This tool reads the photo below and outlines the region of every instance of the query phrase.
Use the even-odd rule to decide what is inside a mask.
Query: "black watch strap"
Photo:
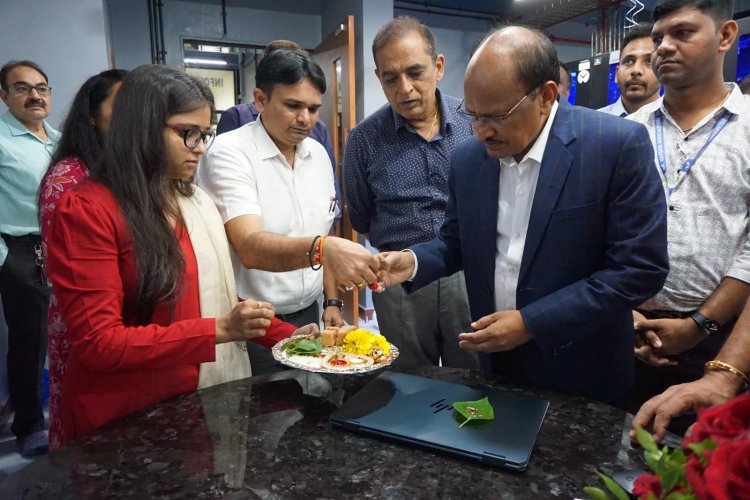
[[[712,319],[706,316],[701,313],[696,311],[695,313],[690,316],[690,317],[697,325],[701,334],[707,337],[709,337],[717,333],[720,328],[719,323]]]
[[[344,305],[344,301],[340,299],[326,299],[324,302],[324,308],[334,306],[340,308],[338,309],[342,309]]]

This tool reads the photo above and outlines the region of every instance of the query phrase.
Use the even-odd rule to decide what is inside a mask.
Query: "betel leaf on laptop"
[[[452,405],[455,410],[466,419],[458,426],[461,428],[468,422],[472,420],[494,420],[494,411],[487,397],[476,401],[454,402]]]

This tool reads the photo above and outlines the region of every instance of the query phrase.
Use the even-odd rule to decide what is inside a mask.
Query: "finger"
[[[652,358],[652,364],[655,364],[655,366],[674,366],[678,365],[678,362],[667,357],[660,357],[653,353]]]
[[[366,286],[368,283],[372,283],[378,281],[377,274],[379,271],[379,266],[373,270],[372,268],[363,269],[359,276],[357,283],[358,284],[364,281]]]
[[[319,333],[319,328],[318,324],[314,323],[309,323],[311,324],[307,325],[308,331],[308,333]]]
[[[250,329],[244,332],[244,338],[247,339],[251,339],[264,336],[266,331],[265,329]]]
[[[663,344],[659,337],[653,330],[649,329],[644,329],[640,332],[643,337],[652,347],[657,348],[662,348]]]
[[[656,331],[660,330],[663,326],[663,319],[644,319],[636,322],[638,330],[652,330]]]
[[[480,330],[486,328],[497,321],[497,318],[495,314],[491,314],[483,317],[472,323],[470,326],[476,330]]]

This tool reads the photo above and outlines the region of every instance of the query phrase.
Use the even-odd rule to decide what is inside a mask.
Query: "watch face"
[[[718,332],[719,326],[717,322],[709,319],[706,319],[701,326],[701,330],[704,335],[710,336]]]

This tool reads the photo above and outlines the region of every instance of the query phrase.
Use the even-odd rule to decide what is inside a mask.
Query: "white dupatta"
[[[178,205],[189,235],[197,263],[201,317],[206,318],[217,318],[228,314],[237,303],[237,297],[234,277],[227,239],[221,218],[212,200],[198,186],[193,186],[194,194],[190,197],[177,196]],[[216,345],[216,361],[201,364],[198,385],[199,389],[252,376],[250,363],[244,342],[229,342]]]

